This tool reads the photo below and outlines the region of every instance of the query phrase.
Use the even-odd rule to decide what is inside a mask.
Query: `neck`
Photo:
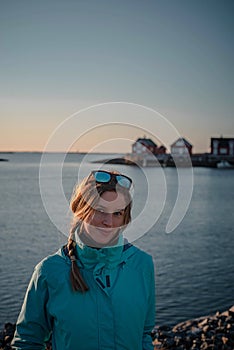
[[[106,244],[102,244],[96,241],[91,237],[87,233],[86,231],[79,232],[79,230],[78,229],[75,233],[81,241],[83,244],[95,249],[99,249],[107,247],[111,247],[117,245],[119,241],[119,233],[117,233],[115,237],[114,237]]]

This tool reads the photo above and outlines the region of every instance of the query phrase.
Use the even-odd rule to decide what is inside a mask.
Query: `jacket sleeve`
[[[49,339],[51,332],[51,325],[52,323],[47,314],[46,309],[46,304],[48,300],[48,289],[46,280],[42,273],[40,267],[36,267],[33,274],[26,293],[22,308],[17,321],[15,334],[11,345],[13,349],[20,350],[40,350],[45,349],[45,342]]]
[[[152,259],[151,260],[151,268],[149,284],[149,296],[148,307],[146,311],[146,315],[145,322],[143,338],[142,349],[145,350],[153,350],[154,348],[152,341],[151,333],[154,327],[155,323],[155,282],[154,267]]]

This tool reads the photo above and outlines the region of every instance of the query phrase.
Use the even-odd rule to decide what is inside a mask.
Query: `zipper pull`
[[[106,275],[106,286],[109,287],[110,287],[110,276],[108,275]]]

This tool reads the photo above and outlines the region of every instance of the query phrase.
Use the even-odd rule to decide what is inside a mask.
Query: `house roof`
[[[178,141],[181,141],[182,140],[185,145],[185,146],[192,147],[192,144],[188,142],[185,138],[179,138],[170,146],[172,147],[176,145]]]
[[[153,147],[157,147],[157,146],[151,139],[147,138],[138,138],[136,142],[136,143],[140,143],[146,146]]]
[[[211,138],[211,146],[214,141],[218,141],[220,143],[218,144],[224,145],[228,145],[229,141],[233,141],[234,143],[234,138],[225,138],[221,137],[217,138]]]

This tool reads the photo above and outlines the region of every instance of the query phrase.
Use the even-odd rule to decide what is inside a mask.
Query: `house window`
[[[228,152],[227,148],[220,148],[220,154],[221,154],[223,155],[228,154]]]

